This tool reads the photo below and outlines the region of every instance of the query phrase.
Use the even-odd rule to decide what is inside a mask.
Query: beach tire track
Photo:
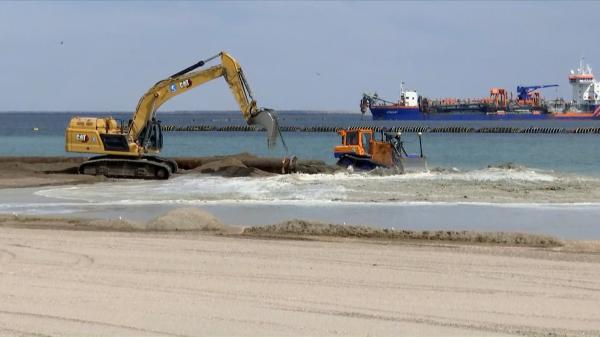
[[[22,330],[15,329],[13,328],[9,328],[5,326],[0,326],[0,336],[43,336],[43,334],[38,332],[34,332]]]
[[[60,255],[64,255],[74,257],[76,260],[70,263],[65,264],[74,267],[85,268],[89,267],[95,263],[95,259],[91,256],[86,254],[72,252],[63,250],[46,248],[35,247],[26,245],[18,244],[11,244],[11,246],[28,249],[41,251],[48,252]]]
[[[357,311],[353,311],[296,307],[290,307],[280,306],[278,310],[295,312],[310,313],[356,319],[375,320],[416,323],[417,324],[431,325],[449,328],[455,328],[497,333],[505,333],[524,336],[545,336],[550,335],[574,336],[595,336],[600,334],[600,330],[583,330],[557,329],[544,328],[532,326],[512,325],[505,325],[487,322],[476,322],[462,321],[455,318],[448,318],[422,315],[402,314],[391,315],[374,314]]]
[[[600,292],[600,287],[592,287],[598,283],[590,280],[584,280],[573,277],[569,278],[554,277],[551,279],[542,279],[537,275],[532,275],[528,273],[503,272],[491,271],[487,271],[485,272],[472,272],[470,273],[478,277],[502,281],[519,282],[525,285],[532,285],[542,287],[554,287],[568,289],[575,289],[596,292]],[[461,271],[464,273],[469,273],[469,271]]]
[[[141,328],[125,325],[106,322],[88,320],[76,318],[72,318],[61,316],[57,316],[46,314],[42,314],[27,312],[0,310],[0,315],[6,315],[19,317],[28,317],[37,319],[58,321],[74,323],[77,324],[102,326],[106,327],[122,329],[122,330],[155,335],[158,336],[182,336],[182,335],[173,333],[149,329]]]
[[[4,249],[0,249],[0,263],[7,263],[11,261],[12,260],[16,259],[16,255],[14,252]]]
[[[420,315],[396,311],[345,305],[344,310],[334,309],[339,304],[330,302],[296,299],[292,299],[293,303],[302,305],[297,306],[284,299],[259,295],[244,294],[237,292],[210,290],[199,291],[192,289],[184,289],[191,293],[203,293],[203,296],[218,299],[223,299],[251,304],[256,307],[263,307],[273,310],[333,316],[358,319],[388,321],[440,326],[446,328],[454,328],[497,333],[507,333],[512,335],[533,336],[547,336],[551,334],[566,336],[592,336],[600,335],[600,330],[578,330],[521,325],[508,323],[500,324],[493,322],[487,322],[463,320],[453,317],[447,317],[428,315]],[[536,317],[549,317],[538,315]]]

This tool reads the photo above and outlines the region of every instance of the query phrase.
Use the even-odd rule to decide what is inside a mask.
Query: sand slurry
[[[459,202],[474,203],[478,202],[495,203],[565,203],[600,203],[600,178],[536,172],[529,169],[509,164],[490,168],[491,172],[484,170],[477,170],[469,172],[458,172],[454,170],[434,169],[428,174],[412,176],[396,176],[397,172],[388,169],[346,176],[341,172],[343,179],[328,174],[338,172],[340,168],[318,161],[296,160],[293,171],[301,173],[322,174],[323,182],[333,178],[338,188],[347,189],[347,195],[339,196],[343,201],[366,202]],[[117,183],[123,180],[77,174],[77,168],[84,158],[72,157],[0,157],[0,189],[7,188],[84,184],[105,181]],[[186,174],[208,174],[226,177],[265,177],[281,174],[284,161],[280,158],[258,157],[243,153],[237,155],[190,158],[175,158],[181,169],[175,177]],[[368,186],[365,190],[357,189],[363,182],[365,176],[369,177]]]
[[[155,232],[93,231],[0,227],[0,336],[57,335],[82,336],[328,336],[332,335],[421,336],[600,336],[600,254],[577,251],[577,247],[538,248],[427,242],[363,240],[340,238],[336,241],[311,241],[253,238],[246,236],[207,235],[200,231]],[[593,243],[586,243],[583,248],[590,249]]]

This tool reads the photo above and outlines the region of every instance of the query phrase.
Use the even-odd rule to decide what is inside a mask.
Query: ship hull
[[[576,120],[595,119],[600,119],[600,115],[592,112],[560,113],[534,113],[524,112],[520,113],[516,112],[484,112],[478,111],[460,112],[456,111],[450,112],[435,112],[425,113],[420,111],[418,107],[401,107],[397,108],[391,107],[378,107],[372,106],[370,110],[372,114],[373,120],[532,120],[555,119],[572,119]]]
[[[380,106],[374,107],[373,105],[370,109],[372,114],[373,120],[416,120],[423,119],[422,116],[423,115],[418,107],[406,107]]]

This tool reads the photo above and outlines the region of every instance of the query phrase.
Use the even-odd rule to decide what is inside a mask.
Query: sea
[[[553,202],[550,198],[528,200],[521,198],[516,202],[425,201],[418,199],[395,198],[394,193],[401,194],[403,184],[414,182],[427,185],[428,181],[452,180],[452,188],[460,188],[461,181],[520,186],[557,181],[563,183],[587,181],[600,184],[600,134],[551,134],[425,133],[422,137],[423,150],[430,172],[424,174],[376,176],[363,173],[347,173],[311,175],[298,174],[265,178],[227,178],[198,175],[184,175],[165,181],[122,180],[88,185],[44,187],[0,190],[0,213],[33,214],[57,214],[73,216],[123,217],[138,221],[144,221],[175,207],[202,207],[214,213],[225,223],[245,225],[274,223],[293,218],[348,224],[362,224],[391,228],[502,231],[514,231],[551,234],[567,239],[600,239],[600,203],[577,197],[572,201]],[[162,155],[169,157],[195,157],[248,152],[259,156],[280,157],[296,156],[302,160],[319,160],[334,164],[333,148],[341,139],[336,133],[306,132],[282,132],[285,145],[280,142],[275,149],[268,149],[265,132],[165,132]],[[130,112],[0,112],[0,156],[82,156],[64,152],[64,130],[72,116],[109,116],[126,121],[132,116]],[[313,111],[281,111],[278,116],[281,125],[306,127],[311,126],[410,126],[525,127],[533,126],[555,128],[600,127],[600,121],[372,121],[368,114]],[[163,124],[180,126],[195,125],[245,125],[240,112],[182,111],[160,113]],[[403,135],[408,152],[419,152],[418,136],[408,133]]]
[[[424,153],[428,158],[430,166],[466,170],[511,163],[535,169],[589,175],[600,175],[600,157],[597,146],[600,136],[592,134],[548,134],[426,133],[422,140]],[[332,148],[341,141],[336,133],[286,132],[282,135],[288,150],[280,143],[273,151],[267,148],[264,132],[165,132],[162,155],[173,157],[203,156],[246,152],[262,156],[278,157],[295,155],[300,159],[311,159],[334,163]],[[120,112],[73,113],[61,112],[0,112],[0,156],[82,156],[64,151],[64,131],[70,118],[74,116],[112,116],[117,119],[127,121],[133,114]],[[419,125],[436,127],[445,126],[489,127],[502,126],[527,127],[531,126],[576,128],[581,127],[600,127],[600,121],[555,121],[551,120],[529,121],[413,121],[371,121],[370,116],[357,113],[342,113],[287,111],[278,113],[280,124],[300,127],[319,126],[382,126],[386,127]],[[164,124],[180,126],[195,125],[246,125],[240,113],[232,112],[173,112],[160,114],[160,119]],[[418,152],[418,138],[414,135],[407,134],[404,140],[409,151]]]

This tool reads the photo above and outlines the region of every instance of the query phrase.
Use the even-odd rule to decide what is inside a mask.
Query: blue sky
[[[597,23],[600,2],[268,2],[0,2],[0,42],[2,53],[0,65],[0,111],[132,111],[141,95],[157,81],[221,50],[229,51],[241,64],[260,105],[281,110],[293,109],[358,111],[358,102],[362,92],[376,91],[383,97],[396,100],[401,80],[426,97],[485,97],[490,87],[505,87],[513,92],[518,84],[560,84],[561,88],[545,90],[546,96],[563,96],[570,99],[570,89],[566,79],[569,70],[576,67],[581,55],[600,70],[600,27]],[[236,110],[237,106],[223,80],[217,80],[166,103],[161,110]]]

